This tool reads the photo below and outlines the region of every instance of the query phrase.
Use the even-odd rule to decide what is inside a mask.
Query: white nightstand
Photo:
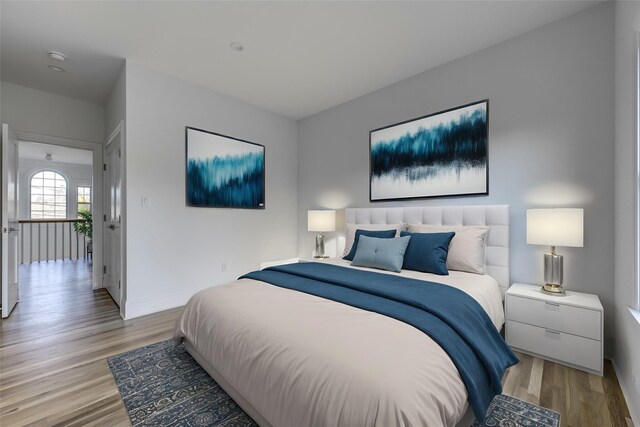
[[[259,267],[260,271],[266,268],[274,266],[290,264],[297,263],[299,262],[299,258],[289,258],[291,259],[275,260],[277,261],[262,262]]]
[[[515,350],[533,355],[602,376],[603,372],[603,308],[597,295],[568,291],[565,296],[559,297],[545,294],[540,291],[540,286],[515,283],[507,290],[505,303],[506,317],[506,341]]]
[[[308,256],[310,257],[303,257],[299,258],[299,262],[321,262],[326,261],[333,258],[315,258],[312,256]]]
[[[260,264],[259,269],[262,270],[266,268],[274,266],[290,264],[302,262],[322,262],[331,258],[326,258],[322,259],[311,257],[301,257],[299,258],[293,258],[273,261],[263,262]]]

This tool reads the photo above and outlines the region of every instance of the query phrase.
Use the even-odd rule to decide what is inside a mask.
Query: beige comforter
[[[454,426],[463,416],[467,408],[467,392],[459,373],[448,356],[431,338],[412,326],[391,318],[318,297],[248,279],[243,279],[232,283],[203,290],[191,298],[176,326],[175,336],[185,338],[227,382],[273,426],[284,427],[325,426],[329,427],[344,426]],[[498,328],[504,323],[499,285],[491,277],[455,272],[445,277],[406,271],[402,275],[449,284],[468,293],[482,305]]]

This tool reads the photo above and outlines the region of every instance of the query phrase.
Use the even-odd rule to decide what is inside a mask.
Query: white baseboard
[[[633,387],[633,385],[627,384],[627,379],[621,375],[619,370],[616,364],[615,359],[611,359],[612,364],[622,391],[624,397],[628,407],[632,420],[633,426],[640,426],[640,402],[635,402],[629,397],[633,395],[633,389],[628,388],[629,386]]]
[[[127,320],[138,317],[158,312],[185,305],[192,296],[202,289],[191,289],[185,291],[159,296],[141,299],[124,301],[124,319]]]

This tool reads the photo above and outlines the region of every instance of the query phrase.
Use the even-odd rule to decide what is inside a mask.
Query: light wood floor
[[[105,290],[91,291],[91,267],[84,261],[58,261],[31,265],[20,269],[20,301],[9,318],[0,322],[0,426],[40,425],[45,426],[76,426],[93,425],[100,426],[131,425],[106,362],[107,357],[169,338],[180,310],[173,310],[129,321],[122,321],[118,308]]]
[[[83,260],[42,263],[21,267],[21,300],[10,317],[0,322],[0,426],[40,425],[45,426],[102,426],[131,425],[106,362],[106,357],[170,338],[180,308],[128,321],[121,320],[117,307],[105,290],[91,291],[90,266]],[[605,363],[605,377],[599,377],[536,358],[520,354],[521,363],[508,371],[503,381],[505,393],[560,412],[563,426],[604,426],[621,427],[630,426],[629,413],[610,362]]]

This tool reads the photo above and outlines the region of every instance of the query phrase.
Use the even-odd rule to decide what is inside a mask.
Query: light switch
[[[150,197],[146,195],[142,195],[141,200],[142,207],[149,207],[150,205]]]

